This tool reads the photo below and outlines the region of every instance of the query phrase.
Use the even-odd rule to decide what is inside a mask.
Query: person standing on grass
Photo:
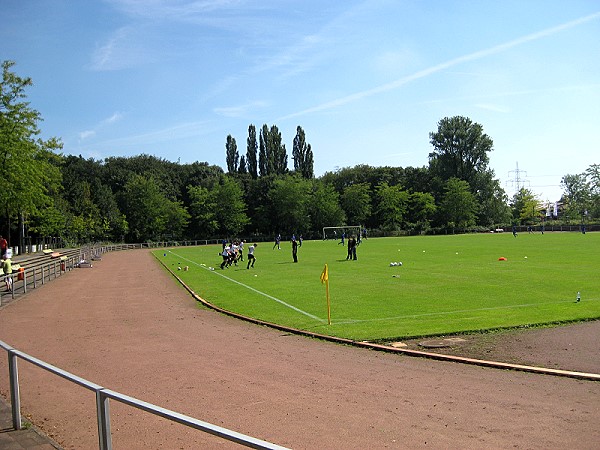
[[[244,242],[243,240],[239,242],[238,251],[239,256],[238,260],[243,262],[243,252]]]
[[[355,260],[357,259],[356,252],[356,248],[357,244],[355,236],[351,236],[349,240],[348,239],[347,252],[347,256],[346,260],[350,260],[351,259]]]
[[[254,266],[256,259],[255,254],[254,256],[255,248],[256,248],[258,244],[256,243],[250,246],[249,245],[247,258],[248,260],[247,265],[247,269]]]
[[[296,240],[294,238],[292,241],[292,250],[293,262],[296,263],[298,262],[297,254],[298,250],[298,244]]]
[[[281,236],[282,235],[278,234],[275,239],[275,245],[274,243],[273,249],[275,249],[277,247],[278,250],[280,250],[280,246]]]

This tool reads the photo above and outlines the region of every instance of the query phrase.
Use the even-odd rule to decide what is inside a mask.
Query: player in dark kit
[[[296,240],[294,238],[292,241],[292,248],[293,262],[296,263],[298,262],[297,254],[298,250],[298,244]]]
[[[357,242],[355,236],[350,236],[352,237],[348,240],[347,249],[347,256],[346,260],[351,260],[349,259],[357,260],[356,251]]]

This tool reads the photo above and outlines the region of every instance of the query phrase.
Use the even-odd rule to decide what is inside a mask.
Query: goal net
[[[357,238],[359,238],[362,228],[359,224],[358,226],[349,226],[327,227],[323,227],[323,240],[332,239],[341,239],[343,234],[345,234],[346,239],[353,235]]]

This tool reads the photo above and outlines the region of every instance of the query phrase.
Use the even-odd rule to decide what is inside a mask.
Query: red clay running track
[[[90,269],[81,269],[58,279],[0,310],[0,338],[14,347],[100,385],[233,430],[295,449],[432,448],[598,448],[600,440],[600,383],[452,363],[378,352],[315,340],[243,322],[197,306],[197,302],[164,271],[148,251],[138,250],[107,254]],[[22,409],[32,421],[66,448],[83,449],[98,448],[94,394],[21,361],[20,366]],[[225,441],[111,401],[111,420],[114,449],[239,448]],[[0,357],[0,391],[5,398],[8,390],[6,358]]]

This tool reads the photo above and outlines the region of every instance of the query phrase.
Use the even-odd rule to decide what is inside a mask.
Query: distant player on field
[[[247,265],[247,269],[251,268],[250,267],[251,265],[253,268],[256,260],[255,254],[254,256],[255,248],[256,248],[258,244],[256,243],[250,246],[249,245],[247,257],[248,260]]]

